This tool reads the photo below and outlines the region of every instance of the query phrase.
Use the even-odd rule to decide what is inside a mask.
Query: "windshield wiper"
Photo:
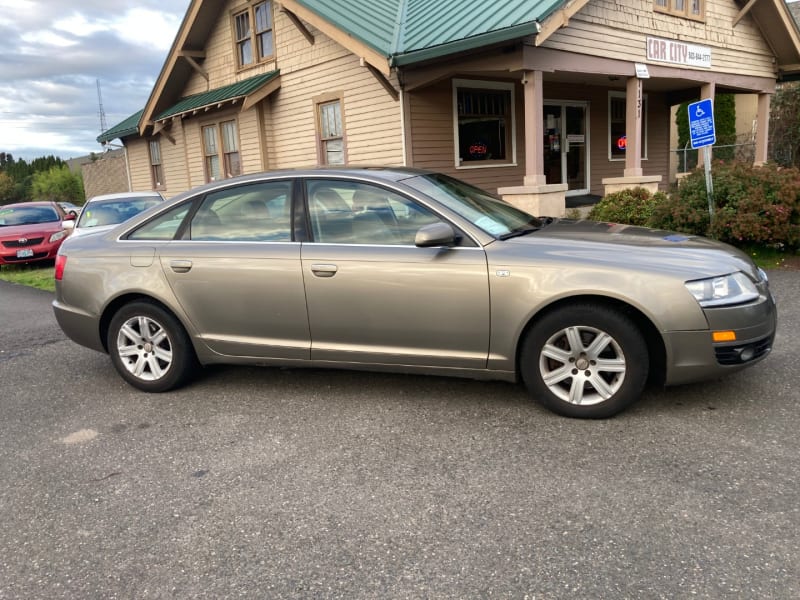
[[[506,240],[511,238],[523,236],[533,232],[537,231],[541,228],[529,225],[525,225],[527,226],[520,227],[498,237],[499,240]]]

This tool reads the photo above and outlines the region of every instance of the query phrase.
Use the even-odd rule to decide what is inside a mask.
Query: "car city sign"
[[[646,40],[647,52],[647,59],[653,61],[663,62],[703,68],[711,68],[711,48],[677,41],[658,38],[648,36]]]

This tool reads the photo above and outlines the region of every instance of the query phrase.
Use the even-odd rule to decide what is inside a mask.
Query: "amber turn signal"
[[[715,331],[711,334],[714,342],[729,342],[736,341],[736,333],[733,331],[727,330],[729,331]]]

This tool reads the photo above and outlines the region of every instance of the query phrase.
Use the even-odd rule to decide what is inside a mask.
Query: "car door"
[[[310,340],[300,259],[300,243],[292,241],[291,213],[293,180],[285,180],[251,183],[234,186],[205,195],[182,238],[159,249],[162,268],[178,302],[209,348],[221,354],[293,361],[309,359]]]
[[[490,314],[486,255],[481,248],[469,242],[452,248],[421,248],[414,245],[415,234],[421,226],[442,220],[436,214],[411,198],[378,186],[333,179],[308,179],[305,184],[309,219],[313,240],[302,245],[302,262],[312,343],[311,361],[362,364],[404,365],[457,368],[485,368],[489,346]]]

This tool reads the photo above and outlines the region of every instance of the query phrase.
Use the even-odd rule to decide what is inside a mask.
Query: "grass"
[[[53,292],[55,291],[54,268],[52,261],[43,265],[17,265],[3,266],[0,270],[0,280],[11,282]]]
[[[758,266],[766,270],[771,269],[782,269],[780,268],[794,269],[800,262],[800,254],[785,250],[781,248],[766,246],[752,246],[750,247],[742,248]]]

